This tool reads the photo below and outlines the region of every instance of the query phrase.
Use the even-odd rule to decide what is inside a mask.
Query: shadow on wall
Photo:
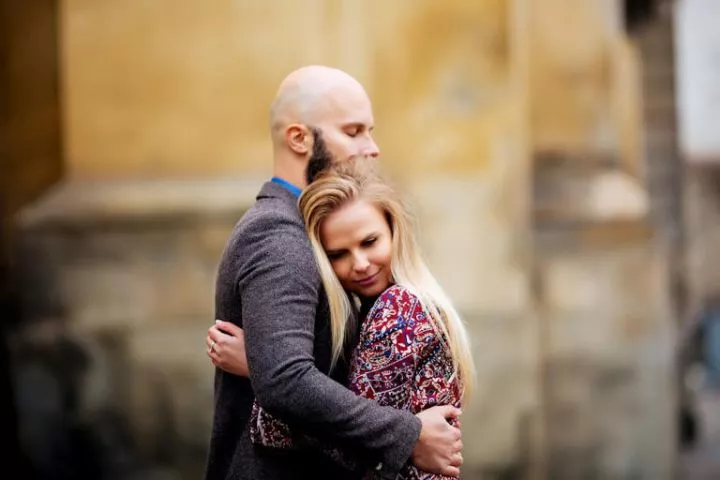
[[[187,477],[181,456],[187,451],[176,439],[174,411],[168,389],[162,384],[153,389],[153,411],[158,413],[165,435],[150,451],[139,448],[121,411],[112,401],[123,401],[109,398],[99,402],[89,402],[89,375],[98,365],[89,346],[67,330],[62,302],[43,285],[41,272],[13,272],[3,263],[4,291],[10,293],[9,279],[15,280],[17,294],[3,296],[3,312],[13,311],[15,321],[5,325],[2,333],[3,377],[2,394],[9,394],[3,400],[3,433],[8,443],[16,445],[17,455],[8,455],[26,475],[22,478],[42,480],[77,480],[92,479],[127,480],[145,479],[150,480],[196,478],[197,474]],[[96,339],[103,343],[124,344],[122,332],[115,332],[105,338]],[[196,455],[190,455],[195,463],[203,461]]]
[[[18,324],[20,315],[19,306],[11,284],[10,265],[7,244],[8,233],[3,222],[0,222],[0,308],[3,320],[0,324],[0,411],[1,439],[4,452],[7,456],[3,466],[9,471],[26,470],[27,463],[21,454],[18,432],[16,401],[14,394],[10,353],[10,335]],[[0,212],[3,207],[0,203]]]
[[[87,388],[86,377],[92,366],[92,357],[83,344],[63,331],[61,319],[47,318],[26,325],[13,334],[11,353],[20,444],[26,458],[25,470],[33,474],[25,478],[62,480],[105,479],[117,480],[144,479],[179,479],[184,477],[178,474],[178,454],[184,449],[175,441],[174,418],[159,419],[167,426],[165,440],[153,450],[141,452],[134,440],[125,418],[112,406],[90,409],[84,404]],[[153,392],[156,400],[154,411],[172,417],[171,399],[167,397],[168,389],[159,386]]]

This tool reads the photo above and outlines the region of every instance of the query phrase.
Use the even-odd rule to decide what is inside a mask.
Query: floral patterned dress
[[[374,303],[361,327],[359,342],[351,357],[348,387],[359,396],[374,400],[380,404],[416,413],[436,405],[453,405],[459,407],[461,386],[453,367],[449,347],[440,332],[423,307],[418,297],[402,286],[393,285],[382,293]],[[251,437],[255,443],[278,448],[293,448],[298,440],[283,423],[268,414],[255,403],[251,419]],[[450,478],[424,472],[409,463],[401,471],[397,478],[403,480],[431,480]],[[344,453],[325,448],[328,454],[345,463],[352,463]],[[368,472],[367,478],[373,478],[373,472]]]

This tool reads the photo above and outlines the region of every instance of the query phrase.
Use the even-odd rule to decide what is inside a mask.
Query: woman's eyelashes
[[[363,246],[370,246],[374,244],[376,242],[377,238],[375,237],[368,237],[360,244]]]
[[[348,250],[331,250],[325,252],[325,254],[331,262],[337,261],[344,257],[348,254]],[[360,247],[364,249],[370,248],[377,243],[378,239],[378,235],[373,234],[373,235],[364,238],[360,243]]]
[[[327,258],[332,262],[342,259],[343,257],[347,255],[347,250],[339,250],[335,251],[326,251]],[[366,248],[371,247],[377,242],[378,238],[375,234],[362,240],[360,244],[361,247]]]
[[[340,259],[344,256],[345,252],[341,251],[333,251],[331,252],[326,252],[327,256],[330,261],[335,261]]]

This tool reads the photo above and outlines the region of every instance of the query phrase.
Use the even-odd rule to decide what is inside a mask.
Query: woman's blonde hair
[[[463,397],[468,397],[473,387],[474,367],[468,335],[464,324],[451,302],[430,271],[420,253],[415,233],[413,218],[395,189],[378,175],[373,160],[361,157],[334,164],[324,172],[304,190],[299,200],[299,207],[305,223],[329,302],[332,340],[332,366],[341,357],[351,322],[356,322],[357,307],[353,307],[350,294],[343,289],[322,246],[320,232],[323,221],[331,214],[346,205],[361,200],[372,204],[383,212],[389,224],[392,236],[391,270],[394,282],[406,288],[418,297],[431,318],[447,340],[454,366],[463,387]]]

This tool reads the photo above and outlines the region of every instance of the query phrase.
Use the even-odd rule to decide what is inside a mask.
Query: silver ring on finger
[[[212,341],[210,345],[210,351],[215,352],[214,346],[215,348],[216,342],[214,341]]]

